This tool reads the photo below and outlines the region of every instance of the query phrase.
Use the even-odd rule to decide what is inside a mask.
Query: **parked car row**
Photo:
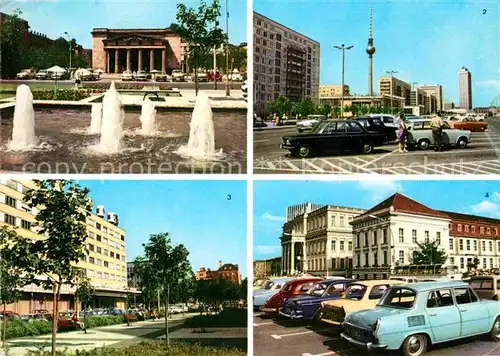
[[[424,354],[430,346],[443,342],[486,334],[494,341],[500,341],[500,303],[498,299],[498,291],[500,276],[474,276],[468,282],[457,280],[441,280],[422,282],[416,278],[393,278],[386,280],[357,281],[335,277],[324,279],[317,277],[292,278],[292,277],[271,279],[259,282],[258,289],[254,289],[254,307],[267,315],[294,321],[311,322],[319,322],[341,331],[341,337],[351,343],[364,348],[380,352],[384,350],[402,350],[406,356],[419,356]]]

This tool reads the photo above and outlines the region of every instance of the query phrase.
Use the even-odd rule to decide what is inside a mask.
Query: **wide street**
[[[347,342],[340,339],[340,331],[328,325],[313,325],[292,323],[259,317],[260,313],[254,313],[253,323],[254,337],[254,354],[261,356],[328,356],[333,355],[354,356],[371,356],[381,354],[374,352],[369,352],[351,345]],[[441,344],[431,348],[426,355],[433,356],[487,356],[500,355],[500,344],[489,340],[486,336],[473,339],[465,339],[457,342]],[[392,356],[401,354],[397,352],[387,352],[383,355]]]
[[[125,83],[142,84],[146,84],[150,85],[155,84],[159,85],[164,84],[171,86],[172,88],[185,89],[195,89],[195,83],[191,81],[181,82],[156,82],[151,80],[145,81],[122,81],[118,78],[115,82]],[[13,84],[18,85],[22,84],[33,85],[55,85],[54,80],[0,80],[0,84]],[[213,82],[200,82],[199,86],[201,90],[213,90]],[[74,80],[65,80],[56,82],[58,86],[68,86],[72,87],[76,84]],[[108,78],[104,78],[98,81],[86,81],[82,84],[91,83],[111,83],[112,79]],[[241,89],[242,82],[231,82],[231,88],[237,90]],[[225,90],[225,82],[218,82],[217,85],[218,90]]]
[[[294,126],[281,128],[255,129],[254,134],[254,172],[258,173],[331,174],[429,174],[437,175],[442,174],[458,174],[462,175],[481,174],[488,175],[500,173],[500,116],[487,119],[489,129],[485,132],[472,132],[471,137],[471,142],[467,148],[463,149],[454,148],[437,153],[432,150],[416,150],[405,153],[398,153],[396,143],[376,148],[373,153],[368,155],[356,154],[320,156],[304,159],[291,157],[288,151],[280,148],[281,137],[285,135],[293,135],[298,133]]]

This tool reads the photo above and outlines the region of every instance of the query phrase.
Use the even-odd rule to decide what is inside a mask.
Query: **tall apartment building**
[[[334,206],[328,205],[296,216],[284,224],[281,240],[282,248],[282,268],[284,274],[307,273],[320,276],[329,275],[347,276],[347,269],[352,268],[352,228],[350,224],[353,219],[365,211],[361,209]]]
[[[320,85],[319,88],[319,98],[321,99],[323,98],[340,97],[342,96],[342,85]],[[349,86],[348,85],[344,85],[344,96],[349,96],[350,94]]]
[[[355,217],[352,223],[354,240],[354,260],[353,277],[360,279],[386,279],[396,266],[411,265],[413,257],[413,251],[418,247],[417,242],[437,241],[440,249],[444,250],[447,256],[444,266],[457,272],[462,273],[467,271],[467,264],[471,263],[478,256],[480,263],[478,268],[487,269],[500,267],[500,220],[485,217],[435,210],[405,196],[397,193],[390,197],[359,216]]]
[[[472,109],[472,91],[471,72],[467,68],[463,67],[459,73],[459,104],[460,108],[470,110]]]
[[[405,98],[405,105],[411,105],[411,85],[408,83],[395,77],[385,76],[379,78],[379,96],[384,94],[388,95],[392,95]]]
[[[303,203],[291,206],[288,206],[286,210],[286,222],[294,220],[297,216],[316,210],[322,207],[324,205],[305,202],[307,203]]]
[[[423,85],[418,87],[427,94],[431,96],[435,97],[436,103],[436,112],[440,112],[443,111],[443,97],[442,86],[438,84],[433,84],[435,85]]]
[[[104,307],[111,306],[124,307],[127,291],[126,249],[125,231],[119,226],[118,215],[111,212],[107,214],[102,206],[98,206],[96,213],[91,212],[86,221],[88,237],[85,244],[90,253],[83,261],[78,262],[78,267],[83,268],[95,290],[95,294],[93,302],[93,307]],[[18,234],[27,238],[38,239],[44,238],[36,232],[37,228],[33,225],[38,209],[29,207],[23,202],[25,192],[36,187],[33,181],[27,180],[14,180],[0,179],[0,226],[15,228]],[[23,295],[20,301],[8,307],[8,309],[21,314],[27,314],[38,309],[52,310],[52,292],[34,285],[30,285],[23,288]],[[63,311],[76,307],[74,301],[74,288],[67,286],[63,286],[59,308]]]
[[[264,111],[268,108],[268,104],[280,96],[286,96],[293,100],[297,100],[308,97],[318,103],[320,60],[320,43],[258,13],[254,12],[254,103],[256,111]]]

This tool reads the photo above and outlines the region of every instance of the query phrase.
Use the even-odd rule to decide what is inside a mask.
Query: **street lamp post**
[[[392,70],[390,71],[386,71],[387,74],[390,74],[391,79],[390,84],[390,91],[391,99],[390,97],[391,107],[391,114],[393,114],[393,76],[399,72],[397,71]]]
[[[228,97],[230,96],[229,75],[228,71],[229,67],[229,52],[228,48],[229,40],[229,34],[228,30],[229,30],[228,20],[229,16],[228,5],[228,0],[225,1],[226,9],[226,50],[225,48],[226,56],[226,96]]]
[[[71,76],[72,60],[72,42],[70,37],[68,33],[69,32],[65,32],[65,33],[68,38],[69,44],[69,52],[70,50],[69,57],[69,70]]]
[[[343,120],[344,116],[344,83],[345,63],[345,50],[349,50],[353,48],[354,47],[353,45],[349,46],[345,46],[345,44],[340,45],[342,46],[334,46],[334,48],[335,48],[342,51],[342,78],[341,97],[341,117]]]
[[[216,46],[214,46],[213,51],[213,76],[214,86],[214,90],[217,90],[217,83],[216,66]]]

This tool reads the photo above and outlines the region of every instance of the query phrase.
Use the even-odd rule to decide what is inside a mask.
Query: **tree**
[[[473,261],[467,264],[467,269],[469,270],[473,269],[477,269],[480,263],[480,261],[477,256],[475,257],[474,257]]]
[[[271,106],[273,112],[278,114],[280,117],[284,113],[291,113],[293,104],[290,100],[290,99],[284,96],[280,96],[273,102]]]
[[[340,106],[336,106],[333,108],[333,112],[335,117],[339,117],[341,112],[341,110]]]
[[[17,233],[13,230],[2,227],[0,230],[0,304],[2,305],[4,314],[2,328],[0,331],[0,337],[3,346],[5,346],[5,342],[7,322],[7,317],[5,314],[7,304],[15,303],[21,298],[22,294],[21,288],[25,286],[27,282],[23,275],[21,270],[17,267],[14,258],[16,257],[10,253],[9,246],[10,242],[17,239]]]
[[[155,277],[155,273],[149,265],[149,261],[145,258],[140,256],[134,260],[134,272],[137,276],[139,281],[140,281],[139,286],[144,303],[148,305],[148,309],[152,310],[151,309],[151,304],[157,305],[158,299],[157,299],[159,288],[157,281]],[[158,314],[160,311],[158,309]]]
[[[165,318],[166,345],[169,346],[168,321],[168,313],[169,315],[168,305],[175,297],[179,293],[178,289],[185,281],[192,272],[191,266],[188,260],[189,251],[181,244],[173,246],[169,237],[169,233],[161,233],[159,234],[151,234],[148,242],[143,245],[145,253],[144,260],[147,261],[144,268],[150,269],[150,272],[144,274],[148,279],[152,277],[156,279],[157,286],[164,296]],[[173,293],[171,298],[170,289]]]
[[[189,55],[194,62],[195,74],[195,85],[197,95],[199,87],[198,78],[198,70],[199,62],[203,56],[205,56],[212,51],[214,47],[218,47],[225,43],[227,37],[221,28],[218,27],[218,19],[220,16],[220,8],[219,1],[215,0],[212,4],[208,5],[202,0],[199,5],[198,9],[189,8],[184,4],[181,3],[177,4],[177,11],[176,18],[179,24],[172,24],[171,29],[183,39],[188,44],[189,50]]]
[[[244,279],[243,279],[239,289],[239,299],[242,300],[247,300],[248,288],[247,290],[248,284],[248,279],[246,278]]]
[[[299,110],[300,110],[298,114],[303,117],[307,117],[307,116],[315,113],[316,111],[316,106],[313,101],[309,98],[306,98],[299,101]]]
[[[22,68],[23,64],[21,60],[23,57],[25,45],[25,37],[27,34],[28,29],[25,22],[21,18],[22,13],[18,8],[10,15],[6,16],[1,27],[0,37],[1,59],[1,69],[0,73],[3,78],[13,78]]]
[[[318,107],[317,112],[318,114],[326,116],[329,116],[332,111],[332,109],[330,105],[326,104],[323,104]]]
[[[56,354],[56,343],[58,304],[62,285],[74,285],[77,278],[80,274],[80,270],[74,266],[86,257],[87,252],[85,248],[86,232],[86,219],[91,208],[91,202],[88,196],[89,189],[81,187],[72,181],[64,180],[46,180],[42,181],[35,181],[36,188],[28,191],[25,195],[25,201],[29,207],[39,209],[35,217],[38,234],[47,238],[35,240],[14,236],[8,249],[16,264],[30,283],[42,286],[53,291],[52,356]]]
[[[433,264],[437,265],[441,265],[445,263],[447,258],[445,251],[439,248],[439,244],[437,240],[429,242],[417,242],[417,249],[413,251],[413,264],[418,265]]]
[[[75,292],[75,298],[83,304],[84,318],[84,330],[85,334],[87,333],[86,312],[87,308],[95,293],[95,291],[88,278],[83,275],[81,275],[78,282],[77,288]]]

